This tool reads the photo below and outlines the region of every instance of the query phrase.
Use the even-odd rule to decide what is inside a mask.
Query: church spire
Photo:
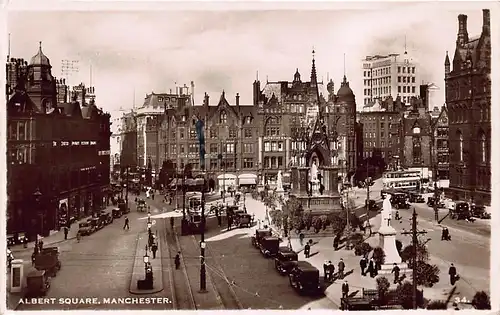
[[[317,85],[317,76],[315,64],[315,51],[313,47],[312,54],[313,56],[312,61],[311,78],[311,87],[316,87]]]

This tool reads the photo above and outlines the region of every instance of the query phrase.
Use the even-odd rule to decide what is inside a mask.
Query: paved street
[[[490,247],[490,237],[479,233],[473,233],[460,228],[449,228],[452,238],[452,242],[441,241],[441,227],[426,218],[420,218],[420,213],[427,213],[427,210],[417,207],[417,212],[419,215],[419,228],[428,231],[424,239],[430,238],[431,240],[427,243],[430,254],[431,262],[439,266],[440,270],[440,281],[432,288],[424,288],[425,296],[434,299],[442,299],[446,298],[451,288],[449,284],[448,270],[450,263],[454,263],[461,278],[457,283],[457,289],[454,296],[465,297],[470,300],[476,291],[483,290],[489,292],[490,285],[489,281],[490,273],[489,267]],[[265,215],[265,207],[262,203],[251,198],[247,198],[247,207],[250,213],[255,213],[256,218],[264,219]],[[410,226],[411,211],[401,209],[400,213],[403,218],[401,221],[393,221],[393,226],[400,232],[403,228],[409,230]],[[377,230],[380,223],[380,216],[373,211],[369,214],[374,216],[371,221],[374,225],[374,233]],[[405,236],[400,234],[396,237],[401,240],[405,246],[410,244],[411,240],[410,236]],[[370,243],[375,247],[378,243],[378,236],[375,236],[370,239]],[[331,249],[332,255],[337,258],[338,254],[333,254],[333,249]],[[326,241],[326,243],[331,243],[331,241]],[[362,209],[358,211],[365,212]]]
[[[137,220],[145,215],[135,211],[135,206],[131,203],[132,212],[128,214],[130,221],[130,231],[123,230],[124,218],[115,219],[113,223],[89,236],[83,237],[80,244],[74,239],[63,242],[58,245],[61,251],[60,258],[62,266],[56,277],[52,279],[51,286],[46,297],[51,298],[74,298],[89,297],[102,299],[107,298],[138,297],[129,293],[129,290],[138,233],[146,229],[145,220]],[[172,309],[172,304],[102,304],[97,305],[80,303],[67,305],[56,304],[50,305],[20,305],[17,310],[44,310],[48,309],[63,310],[84,310],[97,309],[101,310],[124,309]],[[169,291],[165,290],[149,296],[156,297],[169,297]],[[164,271],[164,282],[166,289],[169,284],[168,273]],[[22,258],[30,261],[31,252],[25,252]],[[24,268],[32,268],[28,262]]]
[[[206,239],[207,245],[206,260],[207,272],[213,281],[216,290],[220,296],[226,309],[242,308],[247,309],[297,309],[301,308],[322,309],[338,309],[334,303],[325,297],[316,297],[300,296],[290,287],[287,277],[281,276],[274,270],[274,261],[263,257],[260,252],[251,245],[250,237],[254,232],[254,228],[246,228],[236,229],[226,232],[225,225],[221,228],[217,227],[217,221],[215,217],[208,217]],[[199,264],[199,256],[183,256],[187,264]],[[155,201],[147,200],[152,205],[152,209],[164,207],[160,201],[155,199]],[[188,238],[192,236],[184,236],[181,238]],[[227,198],[229,203],[233,199]],[[195,237],[199,242],[199,236]]]

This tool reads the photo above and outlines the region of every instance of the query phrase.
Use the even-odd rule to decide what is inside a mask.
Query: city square
[[[10,12],[6,69],[7,143],[7,257],[6,266],[7,310],[281,310],[492,309],[490,271],[492,210],[491,141],[491,52],[490,9],[477,6],[453,11],[443,3],[433,9],[448,26],[424,41],[433,31],[423,3],[410,8],[394,4],[394,15],[416,12],[413,22],[423,26],[419,36],[410,22],[400,31],[364,28],[350,39],[327,27],[346,27],[364,18],[378,19],[384,10],[331,10],[340,20],[320,29],[302,21],[325,20],[326,13],[279,11],[277,21],[267,11],[217,12],[162,11],[137,13],[69,12],[63,20],[58,12],[41,13],[36,18],[53,31],[53,38],[40,31],[28,32],[26,22],[35,12]],[[277,35],[288,27],[295,45]],[[55,29],[67,29],[76,37],[70,40]],[[327,44],[329,37],[338,39],[337,48]],[[133,18],[138,24],[117,29]],[[110,28],[116,33],[112,39],[103,33]],[[176,21],[175,25],[163,26],[165,19]]]

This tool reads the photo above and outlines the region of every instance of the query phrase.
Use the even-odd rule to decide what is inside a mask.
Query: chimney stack
[[[239,106],[240,104],[240,96],[238,92],[236,95],[236,106]]]
[[[488,31],[489,33],[490,27],[490,10],[488,9],[483,9],[483,32]]]
[[[464,46],[468,41],[467,22],[467,15],[461,14],[458,17],[459,24],[459,28],[457,36],[457,42],[460,46]]]
[[[208,107],[209,105],[209,96],[205,91],[204,100],[204,105]]]

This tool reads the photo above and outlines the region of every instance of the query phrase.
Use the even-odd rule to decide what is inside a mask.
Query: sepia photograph
[[[493,287],[491,241],[492,209],[492,65],[490,21],[499,4],[492,2],[338,2],[283,6],[270,3],[237,6],[193,2],[182,7],[152,5],[122,9],[89,4],[75,8],[5,7],[6,26],[1,48],[5,62],[6,174],[3,214],[6,245],[4,307],[9,314],[21,311],[200,310],[323,310],[346,311],[425,310],[495,310]]]

